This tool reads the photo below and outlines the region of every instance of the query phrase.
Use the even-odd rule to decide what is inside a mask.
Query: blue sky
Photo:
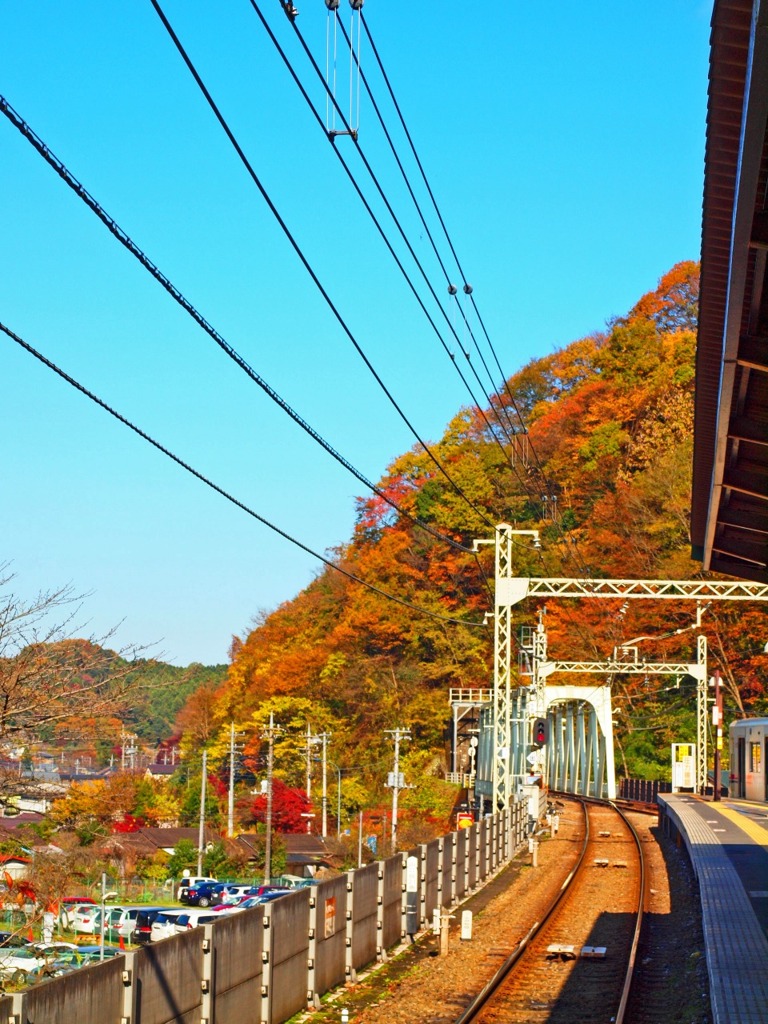
[[[623,314],[672,264],[699,254],[710,4],[670,0],[618,5],[588,0],[579,4],[400,4],[366,0],[365,16],[506,374]],[[6,0],[0,37],[0,93],[209,321],[294,408],[371,480],[414,442],[331,314],[214,119],[149,2],[110,4]],[[192,479],[0,334],[0,427],[3,437],[0,560],[10,561],[21,597],[67,583],[88,594],[78,622],[97,636],[117,625],[114,644],[147,644],[174,664],[224,662],[232,634],[243,634],[254,614],[289,599],[311,580],[319,565]],[[349,539],[360,485],[271,403],[120,246],[7,120],[0,116],[0,320],[129,419],[264,516],[320,553]],[[268,192],[360,344],[423,438],[434,441],[468,396],[248,1],[165,0],[163,7]],[[448,302],[444,281],[364,95],[360,104],[360,142],[441,300]],[[277,0],[258,4],[324,118],[325,97]],[[325,67],[327,14],[322,0],[302,0],[297,24],[321,67]],[[408,153],[366,40],[361,63],[404,160]],[[377,214],[384,211],[348,138],[336,140]],[[338,59],[339,93],[348,104],[347,61]],[[389,223],[382,222],[411,273],[412,263]]]

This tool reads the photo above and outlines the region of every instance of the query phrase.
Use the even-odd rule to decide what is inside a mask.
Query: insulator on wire
[[[465,283],[463,287],[463,290],[466,295],[471,295],[473,291],[473,287],[469,284]]]
[[[326,7],[331,11],[335,11],[339,8],[340,0],[325,0]]]
[[[450,296],[453,296],[457,294],[457,290],[458,290],[456,286],[452,284],[448,284],[448,292]]]
[[[349,0],[351,8],[356,11],[360,11],[363,6],[364,0]]]

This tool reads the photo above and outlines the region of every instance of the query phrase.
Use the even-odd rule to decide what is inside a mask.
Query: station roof
[[[768,251],[768,0],[715,0],[712,22],[703,209],[700,306],[697,355],[691,538],[694,556],[702,560],[704,569],[759,582],[768,583],[768,331],[768,294],[766,274]]]

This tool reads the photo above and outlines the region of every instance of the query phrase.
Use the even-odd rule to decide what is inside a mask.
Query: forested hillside
[[[413,735],[404,752],[407,772],[436,774],[445,755],[449,688],[491,685],[493,633],[483,614],[492,608],[487,581],[493,577],[493,549],[483,546],[477,558],[463,550],[475,538],[491,538],[496,522],[541,530],[541,551],[522,541],[515,551],[520,575],[693,578],[701,567],[690,559],[688,537],[698,265],[687,261],[676,266],[625,315],[609,322],[606,328],[526,365],[501,388],[499,404],[483,412],[461,409],[433,448],[469,505],[423,451],[412,450],[397,457],[380,483],[381,492],[434,532],[429,532],[398,513],[380,496],[360,498],[354,537],[332,556],[340,568],[409,604],[399,604],[328,567],[295,599],[260,617],[251,634],[234,640],[229,674],[214,698],[190,703],[184,715],[187,747],[197,747],[195,720],[205,713],[208,736],[233,721],[250,733],[252,752],[262,743],[253,729],[273,712],[283,731],[276,771],[294,785],[302,782],[305,729],[331,732],[331,758],[345,773],[345,789],[381,790],[393,748],[387,730],[406,726]],[[662,602],[557,601],[543,609],[553,658],[607,658],[617,644],[641,635],[644,657],[695,660],[694,605]],[[620,768],[630,774],[660,776],[666,768],[670,741],[695,737],[695,692],[692,683],[629,676],[614,679]],[[727,684],[727,715],[766,711],[763,609],[722,603],[706,608],[701,629],[708,637],[713,668],[719,665]],[[539,608],[530,600],[515,611],[518,624],[534,624]]]

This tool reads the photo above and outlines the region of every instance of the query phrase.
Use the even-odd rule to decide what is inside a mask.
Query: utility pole
[[[306,742],[306,788],[307,806],[310,806],[311,794],[311,766],[312,762],[311,758],[312,738],[310,725],[307,721]],[[308,816],[307,821],[307,832],[311,833],[311,820]]]
[[[327,836],[327,740],[331,734],[324,732],[321,734],[322,744],[322,837],[324,840]]]
[[[321,834],[324,840],[327,836],[327,742],[332,733],[325,732],[310,738],[308,726],[307,745],[307,796],[309,799],[310,793],[310,744],[320,742],[322,742],[322,817]]]
[[[394,767],[390,784],[393,792],[392,803],[391,848],[393,854],[397,852],[398,795],[401,788],[406,788],[404,784],[401,785],[401,775],[399,767],[399,752],[401,740],[409,740],[411,736],[410,732],[405,729],[398,728],[394,730],[386,730],[387,733],[394,736]]]
[[[228,807],[228,827],[227,834],[230,839],[234,834],[234,790],[235,768],[235,757],[236,747],[235,738],[236,738],[234,721],[230,728],[230,753],[229,776]],[[240,736],[245,735],[241,733]]]
[[[200,799],[200,810],[199,823],[198,846],[197,871],[198,876],[202,876],[202,868],[203,848],[205,829],[205,812],[207,769],[207,750],[204,748],[202,758],[201,790]]]
[[[271,876],[272,817],[272,798],[274,739],[276,733],[280,727],[274,725],[273,713],[270,713],[270,721],[266,736],[268,740],[267,783],[267,802],[264,883],[269,884]]]

